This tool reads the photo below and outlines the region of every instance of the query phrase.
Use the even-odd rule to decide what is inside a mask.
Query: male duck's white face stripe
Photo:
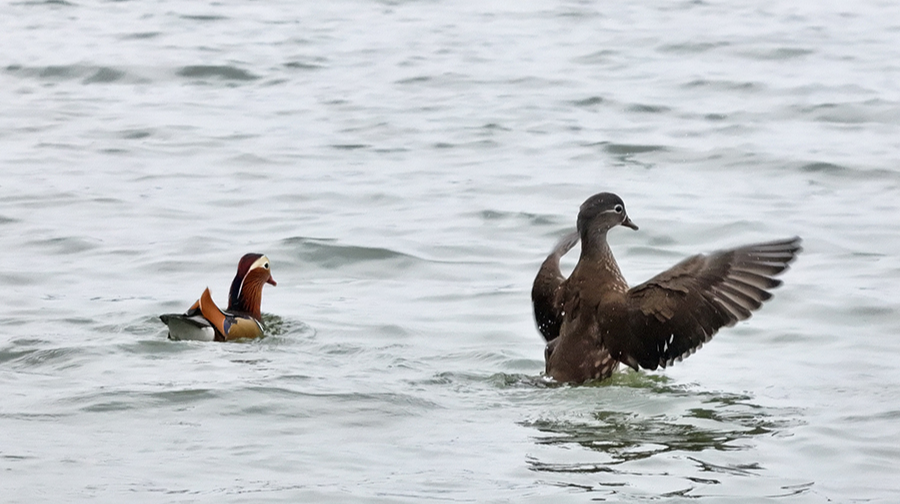
[[[258,267],[262,267],[265,269],[269,269],[269,262],[268,257],[264,255],[259,258],[253,263],[248,271],[252,270]]]
[[[250,272],[257,268],[261,268],[269,270],[269,260],[267,256],[263,255],[254,262],[250,267],[247,272],[242,279],[239,290],[238,291],[240,297],[243,289],[243,284]]]

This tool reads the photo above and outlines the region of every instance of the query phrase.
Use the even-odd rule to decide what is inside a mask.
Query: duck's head
[[[608,230],[618,225],[625,226],[638,231],[638,226],[633,223],[628,216],[622,199],[615,194],[603,192],[592,196],[581,205],[577,220],[577,229],[583,240],[586,240],[589,234],[596,234],[605,235]]]
[[[248,253],[242,257],[239,263],[236,275],[232,283],[229,295],[229,311],[249,312],[259,319],[262,288],[264,284],[278,285],[271,275],[271,267],[269,259],[265,255],[254,253]]]

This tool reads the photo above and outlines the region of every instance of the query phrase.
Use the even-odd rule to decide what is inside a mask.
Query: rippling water
[[[174,502],[496,502],[679,501],[892,502],[900,488],[900,338],[900,237],[900,6],[891,2],[734,5],[703,2],[323,2],[319,3],[14,1],[4,7],[0,132],[0,323],[0,488],[6,502],[145,501]],[[554,386],[541,380],[543,348],[530,316],[529,284],[544,255],[573,224],[579,203],[604,189],[621,194],[641,231],[613,230],[611,243],[628,281],[640,282],[690,253],[800,234],[806,249],[773,299],[753,319],[722,332],[697,355],[661,373],[624,372],[597,386]],[[167,341],[157,314],[184,310],[207,285],[222,304],[238,260],[246,251],[268,254],[278,286],[265,288],[263,308],[270,335],[259,341],[218,345]],[[571,270],[578,249],[563,262]]]

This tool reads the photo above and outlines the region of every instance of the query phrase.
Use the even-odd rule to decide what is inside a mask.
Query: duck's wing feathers
[[[542,264],[534,281],[532,291],[532,297],[535,320],[539,331],[548,342],[558,337],[563,318],[562,302],[559,293],[561,284],[565,281],[559,266],[560,260],[579,240],[578,232],[572,232],[562,238]]]
[[[201,296],[199,303],[199,308],[203,317],[209,321],[218,333],[217,338],[222,337],[222,339],[229,340],[247,338],[256,338],[261,336],[263,332],[261,324],[251,317],[243,316],[235,314],[222,312],[213,301],[207,288]]]
[[[780,285],[782,281],[772,278],[785,270],[801,249],[799,236],[790,239],[757,244],[690,257],[644,283],[629,290],[626,299],[629,331],[609,336],[608,344],[615,358],[634,368],[655,369],[659,366],[664,367],[691,354],[712,338],[719,328],[732,325],[747,318],[773,295],[767,291]]]

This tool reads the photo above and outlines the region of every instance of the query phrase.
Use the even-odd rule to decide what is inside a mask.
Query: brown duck
[[[543,263],[533,284],[532,297],[536,322],[547,343],[545,354],[547,375],[560,382],[580,382],[609,378],[621,362],[636,370],[640,367],[652,370],[670,365],[690,355],[711,339],[720,328],[746,319],[773,295],[767,291],[782,284],[774,276],[786,270],[801,249],[799,237],[739,247],[690,257],[641,284],[629,289],[607,244],[607,231],[618,225],[639,229],[628,217],[622,199],[611,193],[599,193],[587,199],[581,207],[577,219],[577,231],[563,238]],[[581,239],[582,245],[580,260],[567,280],[561,275],[559,259]]]

